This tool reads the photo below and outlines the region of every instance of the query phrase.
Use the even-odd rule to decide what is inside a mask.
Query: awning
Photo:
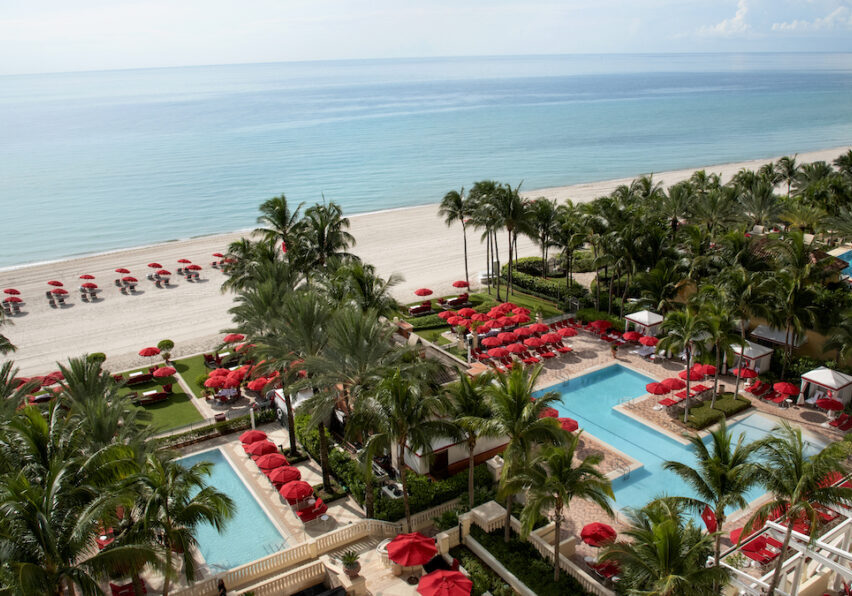
[[[663,321],[663,316],[647,310],[645,310],[625,315],[625,319],[645,327],[657,325]]]
[[[747,359],[752,360],[760,358],[772,353],[774,349],[769,347],[746,340],[746,344],[745,348],[738,345],[732,345],[731,348],[734,353],[738,355],[742,354]]]
[[[753,337],[781,345],[786,345],[786,331],[774,328],[764,325],[759,325],[750,333]],[[806,340],[805,336],[801,338],[793,336],[795,337],[791,337],[790,345],[794,347],[798,347],[804,344]]]
[[[820,367],[802,375],[802,380],[834,390],[839,390],[851,384],[852,384],[852,376],[824,367]]]

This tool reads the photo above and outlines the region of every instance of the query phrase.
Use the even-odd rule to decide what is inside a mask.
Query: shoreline
[[[103,352],[108,355],[107,368],[120,371],[149,363],[136,352],[167,337],[175,342],[174,357],[210,350],[232,322],[227,310],[233,306],[233,296],[219,291],[224,275],[209,266],[212,252],[225,252],[228,243],[246,234],[247,230],[221,234],[215,234],[28,265],[0,270],[0,289],[16,287],[25,303],[22,316],[11,317],[3,332],[19,349],[1,359],[14,361],[24,375],[44,374],[55,367],[55,362],[85,353]],[[394,297],[404,303],[415,300],[414,289],[422,287],[433,289],[435,296],[456,294],[452,282],[465,277],[461,227],[447,227],[437,213],[437,203],[411,207],[401,207],[350,216],[350,231],[357,240],[353,252],[375,266],[377,273],[385,278],[396,272],[405,279],[391,290]],[[631,181],[633,177],[522,192],[525,197],[545,196],[559,200],[570,197],[576,204],[589,201]],[[203,266],[200,282],[190,283],[175,275],[169,288],[158,288],[146,279],[148,262],[156,261],[172,271],[184,257]],[[720,174],[724,183],[742,167],[754,168],[778,158],[772,158],[655,173],[653,178],[667,186],[689,177],[697,168]],[[486,268],[485,248],[475,230],[467,235],[470,280],[474,291],[478,286],[478,272]],[[70,294],[65,308],[50,308],[45,296],[48,280],[61,280]],[[78,289],[80,274],[92,274],[102,290],[96,303],[81,303]],[[137,295],[122,295],[113,283],[118,267],[127,267],[139,281]],[[845,147],[798,154],[799,161],[832,160],[850,148]],[[519,256],[539,255],[539,250],[530,239],[521,238],[518,247]]]
[[[628,184],[634,179],[644,175],[651,175],[667,187],[688,178],[696,170],[707,170],[713,173],[735,171],[745,168],[755,169],[768,162],[778,160],[782,155],[772,157],[751,159],[737,162],[727,162],[705,166],[686,167],[675,170],[642,172],[626,177],[611,179],[595,180],[565,185],[523,190],[519,193],[526,198],[537,198],[542,196],[559,200],[571,199],[574,203],[587,202],[609,193],[621,184]],[[220,237],[227,238],[249,234],[254,228],[243,228],[227,232],[214,232],[181,238],[172,239],[97,252],[84,252],[60,258],[0,267],[0,274],[33,267],[65,263],[71,261],[146,249],[150,249],[166,245]],[[847,145],[794,154],[800,163],[824,160],[830,163],[832,159],[847,151],[852,149],[852,145]],[[366,217],[420,209],[431,206],[437,210],[438,203],[431,202],[422,204],[394,207],[344,215],[350,219]],[[722,175],[723,182],[730,176]],[[590,197],[589,192],[597,193]]]

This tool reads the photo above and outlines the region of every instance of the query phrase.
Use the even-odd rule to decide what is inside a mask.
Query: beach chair
[[[839,431],[846,432],[852,430],[852,416],[850,416],[846,421],[837,427]]]
[[[666,408],[676,405],[676,404],[680,402],[671,398],[665,398],[658,401],[658,404]]]
[[[11,303],[11,307],[13,314],[18,315],[22,314],[21,313],[21,308],[24,303],[22,302],[14,302],[16,303]]]
[[[538,363],[542,361],[538,358],[532,355],[529,351],[525,351],[520,355],[524,364],[530,365]]]
[[[313,521],[326,513],[328,509],[327,505],[323,502],[321,498],[317,497],[313,506],[296,511],[297,516],[303,524]]]
[[[537,351],[538,355],[547,360],[551,359],[556,358],[557,355],[553,352],[549,351],[545,348],[539,348]]]
[[[847,414],[843,413],[833,420],[829,422],[829,425],[836,428],[839,427],[847,421],[851,417]]]

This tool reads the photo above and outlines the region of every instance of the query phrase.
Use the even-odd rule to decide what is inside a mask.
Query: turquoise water
[[[312,62],[130,70],[0,77],[0,209],[3,215],[1,267],[252,227],[261,200],[284,192],[295,201],[335,200],[350,214],[436,202],[448,191],[490,177],[530,189],[628,176],[649,172],[780,155],[848,144],[852,132],[852,54],[681,54],[677,55],[598,55]]]
[[[668,460],[690,463],[695,461],[692,449],[645,425],[614,410],[613,407],[626,401],[646,394],[645,385],[656,380],[617,364],[581,376],[536,392],[536,396],[548,391],[557,391],[562,397],[562,404],[556,407],[562,415],[576,419],[581,429],[641,462],[641,468],[613,481],[613,486],[617,508],[640,507],[657,496],[665,495],[691,495],[692,493],[678,476],[663,469],[663,463]],[[735,434],[744,433],[747,441],[754,441],[767,435],[776,424],[772,419],[756,412],[729,426]],[[748,494],[747,499],[751,501],[763,494],[763,488],[757,487]],[[813,452],[819,448],[814,440]]]
[[[852,249],[838,256],[838,258],[847,262],[849,264],[842,270],[842,274],[849,275],[847,276],[852,276]]]
[[[214,573],[236,567],[266,556],[287,547],[288,541],[276,528],[219,449],[215,449],[180,459],[181,463],[187,466],[203,461],[214,463],[212,473],[208,480],[208,484],[231,497],[236,505],[236,513],[227,523],[221,534],[212,526],[208,524],[201,525],[197,532],[197,540],[201,554]]]

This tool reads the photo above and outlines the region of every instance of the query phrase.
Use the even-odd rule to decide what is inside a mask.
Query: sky
[[[590,53],[809,51],[852,51],[852,0],[335,0],[0,0],[0,74],[5,74],[262,62],[411,57]]]

